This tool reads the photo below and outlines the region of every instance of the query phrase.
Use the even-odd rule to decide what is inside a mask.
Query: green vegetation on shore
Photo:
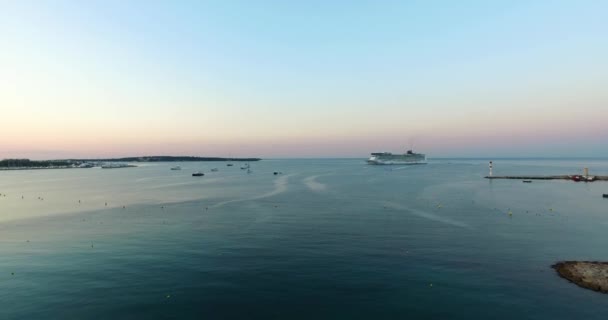
[[[130,157],[118,158],[96,159],[68,159],[68,161],[77,162],[100,162],[98,161],[107,162],[159,162],[192,161],[258,161],[262,159],[258,158],[233,158],[211,157],[182,156],[181,156],[145,156],[141,157]]]
[[[8,159],[0,160],[0,168],[46,168],[69,167],[87,162],[173,162],[180,161],[182,162],[189,161],[257,161],[262,160],[259,158],[232,158],[210,157],[180,156],[145,156],[143,157],[106,158],[104,159],[75,159],[53,160],[41,160],[19,159]]]
[[[0,161],[0,168],[40,168],[61,167],[65,167],[70,166],[74,163],[66,160],[44,160],[38,161],[26,159],[5,159]]]

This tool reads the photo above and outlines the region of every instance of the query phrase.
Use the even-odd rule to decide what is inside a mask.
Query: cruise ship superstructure
[[[371,153],[371,157],[367,161],[368,164],[379,165],[405,165],[422,164],[426,164],[426,158],[425,154],[415,153],[411,150],[409,150],[404,154],[393,154],[389,152]]]

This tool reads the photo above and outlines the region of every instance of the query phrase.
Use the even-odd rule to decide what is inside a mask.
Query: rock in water
[[[572,261],[565,261],[556,263],[552,266],[558,273],[562,277],[576,284],[581,287],[604,293],[608,293],[608,262]]]

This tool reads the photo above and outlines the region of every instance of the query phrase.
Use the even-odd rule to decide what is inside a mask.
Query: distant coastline
[[[235,158],[213,157],[182,156],[144,156],[140,157],[130,157],[116,158],[76,159],[72,159],[60,160],[60,161],[83,162],[171,162],[202,161],[244,161],[248,162],[259,161],[262,159],[260,158]]]
[[[48,169],[90,168],[94,166],[99,166],[104,163],[131,162],[199,162],[222,161],[231,161],[235,162],[240,161],[249,162],[260,161],[262,158],[234,158],[212,157],[180,156],[145,156],[141,157],[106,158],[86,159],[72,159],[50,160],[11,159],[6,159],[0,160],[0,171],[7,170],[23,170]]]

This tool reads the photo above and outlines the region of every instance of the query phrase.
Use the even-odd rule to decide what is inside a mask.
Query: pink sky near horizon
[[[140,136],[133,137],[129,139],[114,138],[82,137],[67,143],[63,141],[53,142],[52,138],[27,141],[25,145],[36,145],[40,148],[31,149],[25,148],[17,142],[2,141],[3,148],[0,152],[0,158],[26,158],[37,159],[117,157],[152,155],[182,155],[236,157],[288,158],[313,157],[365,157],[371,152],[384,151],[401,152],[412,147],[417,151],[425,153],[430,157],[504,156],[527,157],[547,155],[546,150],[538,153],[538,145],[544,145],[545,149],[552,150],[551,156],[571,156],[576,151],[581,156],[606,156],[606,153],[594,152],[594,149],[600,148],[608,135],[605,127],[579,127],[574,122],[570,125],[561,123],[553,128],[543,128],[533,127],[515,131],[511,128],[506,127],[501,130],[481,131],[473,130],[451,133],[438,130],[412,139],[398,133],[383,135],[376,132],[351,136],[301,137],[280,137],[248,140],[219,142],[203,139],[185,142],[178,140],[157,141]]]
[[[408,118],[408,109],[394,111],[396,117],[386,117],[381,114],[364,115],[334,112],[304,113],[295,116],[273,117],[269,120],[260,115],[252,118],[218,115],[212,118],[201,117],[164,117],[157,115],[143,115],[139,118],[130,116],[123,119],[120,112],[113,110],[111,116],[81,113],[67,116],[51,114],[39,117],[34,113],[15,112],[13,121],[0,125],[0,158],[28,157],[33,159],[154,155],[236,156],[245,157],[364,157],[371,152],[380,151],[398,152],[410,147],[433,156],[492,156],[505,150],[515,156],[541,156],[547,152],[558,155],[560,149],[565,157],[572,151],[579,152],[581,156],[608,156],[607,151],[601,148],[601,142],[608,138],[608,127],[604,124],[608,116],[608,108],[587,108],[582,113],[576,108],[567,108],[549,101],[549,107],[531,109],[525,107],[468,111],[462,111],[455,108],[435,112],[417,111]]]

